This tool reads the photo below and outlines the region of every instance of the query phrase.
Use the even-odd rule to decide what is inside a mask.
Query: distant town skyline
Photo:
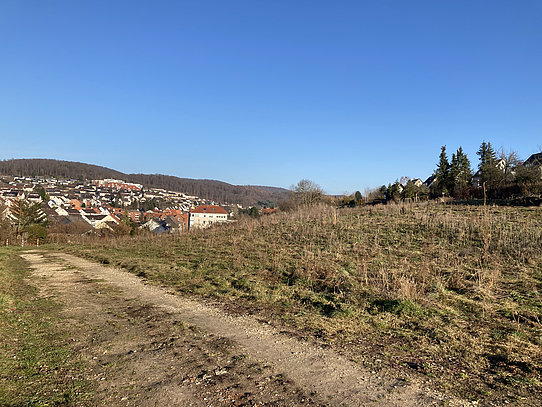
[[[7,0],[0,3],[0,51],[3,57],[0,67],[0,135],[3,141],[0,158],[49,158],[100,165],[127,173],[159,173],[187,178],[214,179],[238,185],[267,185],[287,188],[304,178],[313,180],[332,195],[385,185],[404,176],[426,179],[436,168],[441,146],[446,144],[449,156],[461,145],[476,169],[476,152],[483,141],[490,141],[496,150],[516,151],[524,160],[542,148],[542,25],[542,3],[534,1],[515,3],[504,1],[429,1],[337,2],[313,1],[244,1],[195,3],[168,1],[152,4],[138,1],[28,2]]]

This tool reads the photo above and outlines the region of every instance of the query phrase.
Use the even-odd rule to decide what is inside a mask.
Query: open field
[[[184,294],[215,301],[233,312],[252,313],[290,333],[333,348],[377,373],[397,369],[415,372],[439,388],[461,397],[487,404],[516,403],[520,405],[535,405],[542,396],[542,301],[542,211],[538,208],[477,207],[425,204],[417,206],[390,206],[341,210],[328,207],[320,207],[178,236],[87,241],[60,247],[65,250],[108,264],[118,265],[157,284],[169,286]]]
[[[84,363],[84,373],[95,388],[92,405],[123,406],[221,406],[225,407],[272,406],[292,407],[302,405],[319,406],[407,407],[430,406],[468,407],[470,403],[435,391],[425,381],[403,371],[379,374],[346,359],[331,349],[324,349],[291,337],[256,317],[244,315],[234,316],[208,303],[185,298],[165,289],[147,284],[140,278],[121,269],[105,266],[64,253],[29,250],[21,254],[32,270],[32,277],[41,292],[53,295],[63,306],[63,316],[67,318],[74,349]]]
[[[61,401],[51,397],[51,393],[41,391],[42,397],[36,401],[21,388],[16,394],[19,405],[81,405],[121,407],[138,406],[143,407],[166,406],[199,407],[220,406],[257,406],[270,405],[286,407],[302,405],[325,406],[306,393],[294,382],[275,368],[248,354],[228,337],[233,325],[217,317],[212,318],[212,329],[201,329],[191,321],[201,322],[202,316],[199,305],[170,294],[162,289],[146,285],[137,277],[128,273],[69,255],[26,249],[19,254],[27,263],[31,272],[32,284],[38,286],[40,295],[53,296],[59,307],[54,314],[58,317],[69,339],[67,348],[79,361],[77,373],[92,387],[92,398]],[[219,324],[225,324],[228,333],[219,335],[213,333]],[[43,346],[47,349],[59,344],[52,339]],[[0,383],[10,386],[12,377],[5,377]],[[271,343],[273,347],[279,338],[273,335]],[[368,395],[384,395],[370,390]],[[202,314],[207,318],[210,313],[208,309]],[[40,348],[35,351],[40,356]]]

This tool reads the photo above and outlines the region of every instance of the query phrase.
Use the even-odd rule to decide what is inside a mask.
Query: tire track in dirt
[[[169,293],[165,289],[145,284],[138,277],[123,271],[101,265],[64,253],[47,254],[57,268],[68,265],[75,269],[64,271],[68,273],[78,273],[88,279],[99,279],[120,290],[119,298],[133,300],[154,307],[171,316],[193,325],[215,337],[224,339],[230,342],[237,353],[246,354],[259,365],[269,367],[275,374],[288,379],[287,383],[291,388],[300,387],[305,394],[313,395],[312,405],[317,402],[340,406],[417,406],[442,405],[446,399],[447,405],[468,405],[468,403],[452,400],[413,382],[406,383],[400,380],[378,377],[330,350],[320,348],[283,335],[272,327],[261,323],[249,316],[232,316],[216,308]],[[46,260],[41,252],[27,252],[23,257],[39,272]],[[300,405],[303,399],[309,401],[309,396],[299,396],[302,398],[290,401],[291,405]],[[266,405],[287,405],[268,401]],[[72,283],[72,290],[78,290],[77,283]],[[279,391],[292,391],[285,388]]]

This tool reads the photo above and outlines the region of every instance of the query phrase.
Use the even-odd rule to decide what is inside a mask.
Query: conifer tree
[[[360,191],[356,191],[354,195],[355,200],[358,205],[361,203],[362,199],[362,195]]]
[[[497,167],[497,157],[495,151],[489,142],[484,141],[481,145],[477,153],[480,159],[479,166],[481,184],[486,183],[488,187],[494,187],[498,183],[500,178],[502,178],[502,173]]]
[[[483,141],[477,153],[480,158],[479,169],[481,169],[485,166],[496,163],[496,154],[490,142],[485,143],[487,142]]]
[[[388,190],[386,196],[387,201],[391,201],[392,200],[396,202],[400,201],[401,199],[401,195],[402,189],[400,185],[399,181],[396,181],[388,186]]]
[[[10,217],[15,225],[17,235],[25,231],[30,225],[42,225],[47,223],[47,216],[42,210],[42,204],[39,202],[33,202],[23,199],[16,199],[10,207]]]
[[[455,154],[453,154],[450,169],[450,176],[453,195],[456,197],[465,197],[466,194],[471,184],[472,172],[470,166],[470,162],[466,154],[463,152],[462,147],[459,147]]]
[[[408,180],[406,184],[402,193],[404,198],[409,199],[415,198],[417,194],[418,190],[418,189],[412,180]]]
[[[446,146],[442,146],[440,155],[439,159],[439,163],[434,173],[435,177],[435,187],[434,194],[439,195],[448,195],[450,188],[450,165],[447,157],[446,150]]]

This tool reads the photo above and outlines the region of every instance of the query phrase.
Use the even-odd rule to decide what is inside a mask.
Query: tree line
[[[472,169],[470,160],[461,146],[453,153],[450,161],[447,153],[446,146],[442,146],[435,171],[424,183],[406,178],[402,179],[369,192],[365,199],[373,203],[406,200],[404,199],[422,200],[449,197],[457,199],[487,198],[504,199],[537,195],[542,194],[541,168],[540,163],[527,164],[514,152],[506,153],[502,150],[499,155],[490,143],[483,141],[477,152],[478,160],[476,171]]]
[[[483,141],[477,152],[478,160],[477,172],[472,171],[468,157],[463,152],[461,147],[453,155],[449,163],[445,146],[442,147],[437,167],[434,174],[434,181],[431,185],[431,193],[433,197],[440,196],[450,196],[456,198],[480,198],[484,194],[491,198],[504,199],[522,196],[537,195],[542,192],[541,169],[539,165],[526,165],[515,152],[506,153],[502,151],[498,155],[490,142]]]

